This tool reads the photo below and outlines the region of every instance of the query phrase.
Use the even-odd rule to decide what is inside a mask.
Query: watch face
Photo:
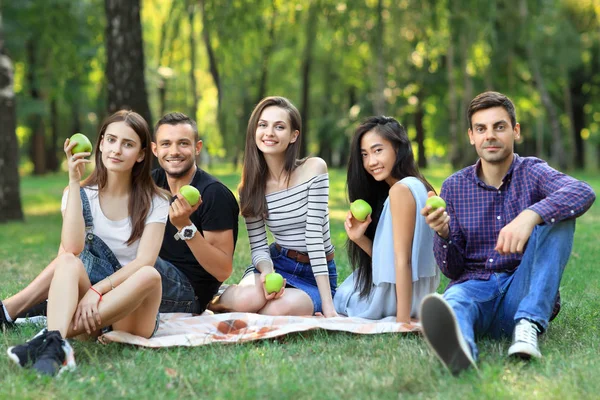
[[[187,228],[188,229],[184,229],[183,233],[183,237],[187,238],[191,238],[192,237],[194,232],[193,229]]]

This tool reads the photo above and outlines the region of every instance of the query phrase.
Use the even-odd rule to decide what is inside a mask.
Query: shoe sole
[[[65,349],[66,355],[65,360],[63,364],[59,370],[56,376],[58,376],[65,372],[70,372],[76,370],[76,364],[74,355],[74,351],[69,343],[67,346],[63,346],[64,351]]]
[[[440,295],[434,294],[426,297],[422,302],[420,312],[422,328],[426,343],[446,368],[455,376],[461,372],[471,367],[477,369],[476,365],[470,354],[470,350],[462,338],[453,310]]]
[[[512,345],[511,345],[508,351],[508,356],[514,358],[525,360],[531,360],[532,358],[539,359],[543,357],[540,352],[531,351],[530,347],[525,344],[517,343]]]

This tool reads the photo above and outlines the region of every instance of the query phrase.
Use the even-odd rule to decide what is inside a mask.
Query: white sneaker
[[[457,375],[470,367],[477,369],[476,364],[472,356],[470,347],[465,340],[460,329],[455,315],[449,304],[436,292],[425,297],[421,304],[420,316],[424,336],[427,344],[443,364],[453,375]]]
[[[538,336],[541,332],[537,325],[537,324],[526,319],[520,319],[515,327],[513,335],[513,342],[508,351],[508,355],[525,359],[536,358],[541,358],[542,356],[538,346]]]

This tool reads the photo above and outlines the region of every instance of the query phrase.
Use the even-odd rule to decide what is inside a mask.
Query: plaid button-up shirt
[[[451,279],[450,285],[472,279],[488,280],[493,272],[510,272],[515,270],[521,262],[522,254],[501,255],[494,250],[500,230],[525,209],[529,209],[538,213],[546,224],[552,224],[566,219],[578,217],[590,208],[595,199],[595,195],[591,187],[586,183],[575,179],[552,168],[543,160],[533,157],[520,157],[515,154],[514,160],[499,189],[484,183],[477,175],[477,171],[480,167],[480,161],[452,175],[443,183],[440,195],[447,202],[447,211],[450,217],[450,236],[447,241],[435,234],[434,252],[437,263],[443,273]]]

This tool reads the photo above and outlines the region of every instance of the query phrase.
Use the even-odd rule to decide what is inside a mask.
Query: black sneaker
[[[7,353],[10,359],[12,360],[21,367],[31,366],[35,362],[42,351],[43,351],[46,337],[48,333],[46,329],[43,329],[35,336],[30,340],[24,344],[15,346],[8,348]]]
[[[59,331],[51,331],[47,333],[45,342],[46,342],[43,350],[34,364],[32,368],[42,375],[56,376],[66,370],[74,370],[76,367],[74,356],[74,352],[68,341],[63,339]]]
[[[18,315],[17,314],[17,318],[31,318],[37,316],[46,316],[47,314],[47,301],[44,301],[40,303],[23,312]]]
[[[7,320],[4,312],[4,307],[2,302],[0,299],[0,330],[2,330],[5,328],[9,328],[14,326],[14,322],[11,322]]]
[[[465,340],[459,327],[453,310],[443,297],[436,293],[425,296],[422,302],[420,313],[422,329],[426,342],[430,348],[446,368],[454,375],[459,375],[462,371],[472,367],[477,369],[475,362],[472,356],[470,347]]]

